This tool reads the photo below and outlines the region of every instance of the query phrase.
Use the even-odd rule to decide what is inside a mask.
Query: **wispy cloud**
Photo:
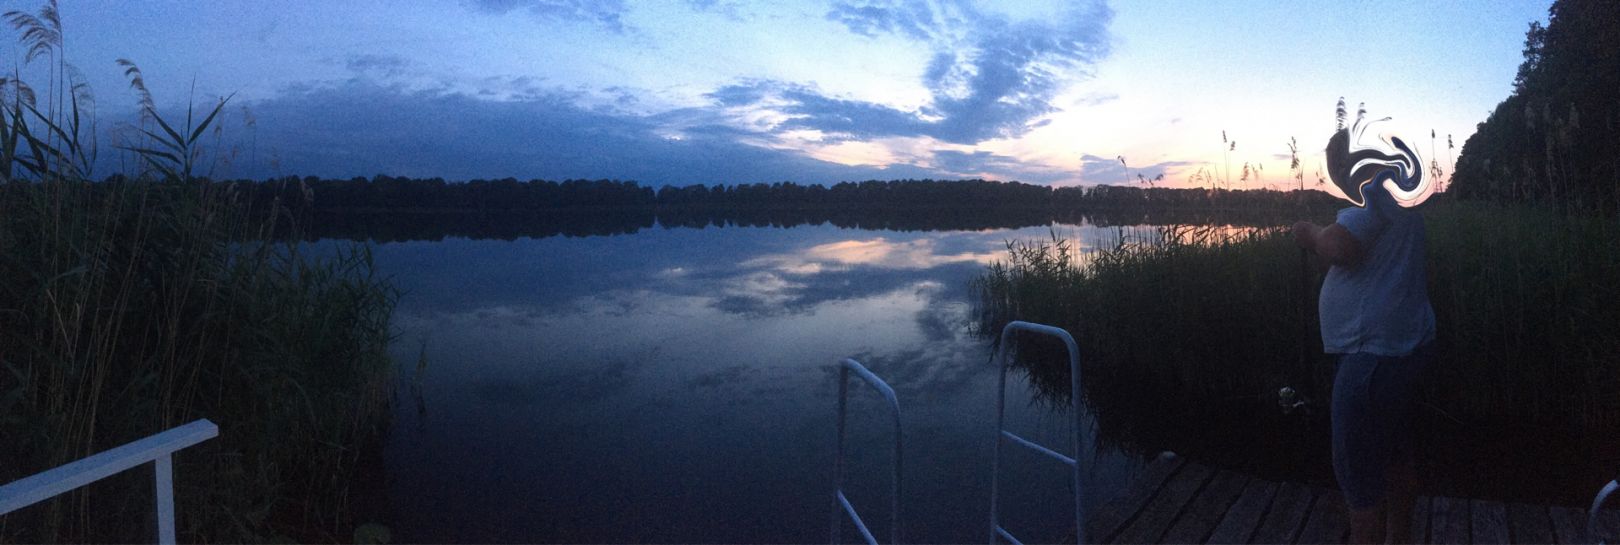
[[[737,21],[746,21],[752,19],[752,15],[748,12],[744,3],[739,0],[684,0],[685,5],[698,12],[715,13],[720,14]]]
[[[714,113],[700,110],[645,116],[582,105],[577,94],[544,91],[528,82],[493,82],[526,91],[497,100],[445,89],[414,89],[364,78],[289,88],[276,98],[248,103],[256,119],[256,164],[240,154],[227,177],[258,177],[289,174],[345,177],[381,174],[459,179],[516,177],[521,179],[614,178],[636,180],[647,184],[746,183],[792,180],[804,183],[829,183],[846,180],[943,177],[942,171],[911,165],[876,167],[847,166],[811,158],[796,150],[775,149],[759,145],[760,134],[719,123]]]
[[[1129,164],[1129,159],[1123,166],[1117,158],[1106,158],[1083,153],[1081,160],[1081,177],[1084,184],[1111,184],[1116,185],[1124,183],[1138,184],[1138,175],[1151,179],[1161,175],[1170,176],[1184,168],[1198,163],[1186,161],[1167,161],[1144,165]]]
[[[843,24],[856,34],[873,37],[883,34],[900,34],[919,40],[930,41],[939,38],[938,32],[949,26],[945,9],[966,7],[962,4],[943,5],[920,1],[859,3],[847,1],[837,1],[827,13],[827,19]]]
[[[952,150],[940,150],[933,153],[933,166],[937,169],[967,177],[989,176],[996,178],[1004,177],[1020,181],[1029,182],[1048,183],[1072,177],[1073,172],[1065,169],[1049,167],[1021,160],[1015,157],[984,151],[967,152]]]
[[[797,253],[764,255],[741,263],[744,268],[769,268],[781,273],[795,276],[847,271],[854,267],[872,267],[884,269],[928,269],[947,264],[965,262],[988,263],[1001,255],[995,251],[958,251],[953,253],[937,247],[936,241],[932,239],[897,241],[879,237],[866,240],[845,240],[816,245]]]
[[[808,85],[776,81],[748,81],[716,90],[710,97],[720,106],[773,110],[786,116],[778,130],[808,129],[860,138],[925,136],[952,143],[975,144],[989,139],[1017,137],[1040,125],[1042,117],[1059,110],[1050,101],[1064,83],[1088,75],[1091,66],[1109,52],[1107,26],[1113,14],[1104,4],[1092,3],[1069,7],[1062,16],[1050,21],[1014,21],[1005,16],[986,13],[961,0],[852,2],[843,0],[836,2],[826,16],[854,33],[871,38],[892,35],[921,42],[934,50],[920,83],[930,92],[930,102],[917,110],[905,110],[881,103],[827,96]]]
[[[353,54],[344,59],[344,66],[353,73],[382,78],[393,78],[404,74],[411,63],[401,56],[389,54]]]
[[[478,8],[489,12],[502,14],[521,9],[529,12],[538,17],[559,21],[584,22],[595,24],[606,30],[619,33],[628,29],[621,18],[628,8],[623,0],[472,0],[471,3]]]

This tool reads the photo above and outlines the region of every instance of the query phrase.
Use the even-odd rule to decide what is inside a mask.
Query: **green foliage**
[[[1546,202],[1565,210],[1614,212],[1620,209],[1620,97],[1620,17],[1620,4],[1611,0],[1556,0],[1550,8],[1547,26],[1532,22],[1526,35],[1523,61],[1516,76],[1513,93],[1498,106],[1465,143],[1455,169],[1453,189],[1460,197],[1521,202]]]

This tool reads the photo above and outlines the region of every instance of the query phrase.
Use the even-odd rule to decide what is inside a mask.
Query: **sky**
[[[548,0],[111,2],[62,2],[63,53],[96,95],[101,175],[131,168],[114,146],[128,138],[138,103],[117,58],[138,64],[161,115],[183,122],[188,102],[203,111],[229,96],[203,163],[215,178],[400,176],[445,178],[620,179],[660,185],[921,178],[979,178],[1054,185],[1137,184],[1138,175],[1166,186],[1206,186],[1209,175],[1234,188],[1297,186],[1289,170],[1289,141],[1297,141],[1306,187],[1316,187],[1323,146],[1335,127],[1334,104],[1344,96],[1352,119],[1363,102],[1370,118],[1392,117],[1375,131],[1404,138],[1447,170],[1476,125],[1510,92],[1528,23],[1545,20],[1550,0],[1454,2],[967,1],[859,0],[744,2],[733,0]],[[0,52],[33,87],[46,89],[48,56],[31,61],[9,27]],[[37,13],[42,2],[5,2],[6,9]],[[1245,163],[1257,173],[1241,181]]]

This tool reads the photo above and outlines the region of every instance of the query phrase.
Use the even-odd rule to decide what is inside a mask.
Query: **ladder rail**
[[[999,537],[1011,543],[1021,543],[1018,539],[999,524],[999,470],[1002,446],[1007,440],[1048,456],[1071,467],[1073,480],[1074,517],[1077,543],[1086,544],[1084,521],[1084,504],[1081,491],[1082,469],[1079,462],[1083,444],[1081,425],[1082,409],[1079,351],[1077,344],[1068,332],[1058,327],[1013,320],[1003,328],[998,347],[1000,354],[996,420],[997,432],[992,464],[989,544],[995,545]],[[1007,373],[1012,364],[1011,337],[1017,330],[1055,337],[1063,341],[1067,350],[1070,370],[1071,403],[1075,421],[1072,433],[1074,456],[1070,457],[1011,433],[1005,429],[1005,406]]]
[[[900,543],[902,514],[901,505],[902,460],[903,447],[901,429],[900,410],[896,394],[890,386],[853,358],[843,358],[838,362],[839,374],[839,391],[837,429],[837,454],[835,468],[834,510],[832,523],[831,544],[840,542],[843,515],[847,514],[869,545],[876,545],[876,540],[844,493],[844,470],[845,436],[849,377],[852,372],[881,395],[890,409],[894,433],[894,467],[891,486],[891,543]]]

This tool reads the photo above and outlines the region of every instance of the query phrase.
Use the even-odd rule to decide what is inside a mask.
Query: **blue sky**
[[[1309,184],[1333,124],[1333,103],[1345,96],[1352,113],[1365,101],[1370,116],[1395,118],[1380,127],[1431,149],[1425,140],[1431,129],[1442,166],[1452,159],[1473,128],[1509,91],[1530,20],[1545,21],[1548,2],[986,2],[841,0],[745,3],[733,1],[446,0],[437,2],[66,2],[61,5],[66,55],[96,92],[102,132],[131,117],[135,100],[114,60],[128,57],[140,66],[159,106],[165,113],[233,93],[213,167],[216,177],[393,175],[448,178],[630,178],[647,184],[827,182],[870,178],[972,177],[1064,185],[1125,182],[1139,174],[1183,186],[1200,169],[1230,178],[1234,187],[1287,186],[1289,137],[1299,139]],[[15,65],[23,65],[23,48],[6,39],[1,50]],[[1257,166],[1259,181],[1237,182],[1244,162]],[[44,80],[39,66],[23,66],[24,79]],[[7,9],[38,10],[38,3],[7,3]],[[1446,134],[1459,148],[1447,153]]]

